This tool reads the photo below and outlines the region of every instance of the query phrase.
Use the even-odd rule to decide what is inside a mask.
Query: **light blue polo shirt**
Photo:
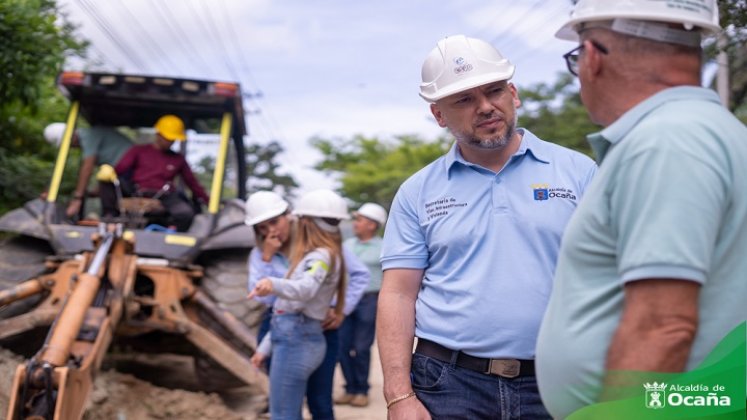
[[[523,136],[520,147],[499,173],[465,161],[455,144],[449,152],[415,174],[401,185],[393,203],[385,232],[381,261],[384,270],[396,268],[424,269],[424,276],[416,304],[416,335],[455,350],[460,350],[477,357],[533,359],[537,332],[550,293],[559,245],[565,226],[597,168],[592,160],[581,154],[539,139],[527,130],[521,130]]]
[[[602,383],[607,350],[623,309],[623,287],[626,282],[649,278],[680,278],[701,282],[698,330],[686,368],[694,368],[726,334],[747,318],[747,128],[722,106],[714,91],[695,87],[679,87],[664,90],[636,106],[603,131],[589,138],[602,163],[594,180],[568,226],[559,258],[555,286],[538,338],[537,359],[538,382],[544,404],[555,418],[563,418],[579,408],[595,402]]]

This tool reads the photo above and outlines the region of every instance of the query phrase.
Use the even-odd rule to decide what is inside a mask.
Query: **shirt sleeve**
[[[381,264],[383,270],[396,268],[417,269],[425,269],[428,265],[429,256],[424,234],[420,226],[416,203],[417,200],[410,196],[405,187],[411,187],[411,184],[404,184],[396,195],[390,211],[390,216],[387,222],[382,248]]]
[[[248,290],[252,291],[260,279],[274,277],[283,277],[287,268],[279,262],[280,258],[273,257],[269,262],[262,261],[262,250],[258,247],[254,247],[250,253],[248,264]],[[276,298],[273,294],[266,296],[257,296],[253,299],[262,303],[269,307],[273,305]]]
[[[371,275],[365,264],[352,252],[346,248],[343,248],[343,256],[345,260],[348,282],[345,295],[345,303],[343,311],[346,316],[352,313],[362,296],[370,281]],[[332,307],[337,301],[333,300]]]
[[[271,278],[274,294],[285,299],[305,302],[313,298],[317,293],[330,271],[330,257],[328,253],[317,250],[308,253],[295,269],[290,279],[278,278]]]
[[[118,175],[124,174],[130,171],[134,167],[140,148],[138,147],[131,147],[122,157],[116,165],[115,170]]]
[[[272,331],[270,329],[265,335],[257,347],[256,351],[266,356],[270,355],[272,351],[272,347],[271,338]]]
[[[205,203],[209,203],[209,197],[203,188],[194,175],[186,159],[182,159],[182,165],[180,174],[187,185],[190,189],[199,199]]]

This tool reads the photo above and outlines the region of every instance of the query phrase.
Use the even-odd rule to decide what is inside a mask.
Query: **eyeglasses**
[[[566,62],[569,71],[573,76],[578,76],[578,63],[581,51],[586,47],[582,44],[562,56]],[[609,53],[608,49],[595,40],[589,40],[592,45],[598,50],[605,55]]]

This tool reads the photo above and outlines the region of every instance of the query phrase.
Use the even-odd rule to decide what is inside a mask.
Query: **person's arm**
[[[97,155],[92,155],[84,158],[79,171],[76,186],[74,190],[73,197],[66,210],[67,217],[71,217],[77,214],[80,210],[81,206],[86,194],[90,177],[94,170],[97,162]]]
[[[684,371],[698,327],[698,305],[700,284],[693,281],[674,279],[644,279],[626,283],[624,287],[624,306],[620,322],[614,334],[607,354],[604,390],[600,400],[614,399],[616,389],[627,385],[624,371],[677,372]]]
[[[204,204],[209,204],[209,197],[199,182],[194,175],[186,159],[182,158],[182,169],[180,173],[184,181],[190,189],[199,199]]]
[[[140,148],[138,147],[131,147],[121,158],[116,164],[114,168],[116,173],[119,175],[122,175],[132,170],[135,165]]]
[[[271,293],[288,300],[303,301],[308,301],[314,297],[329,274],[331,267],[331,260],[328,252],[319,250],[308,253],[299,264],[291,275],[291,279],[271,277],[267,278],[271,284]],[[296,274],[299,270],[303,270],[300,275]]]
[[[272,259],[267,262],[262,259],[263,251],[258,247],[254,247],[250,253],[248,265],[248,290],[252,292],[260,279],[268,277],[282,277],[287,269],[287,267],[281,267],[280,262]],[[257,296],[253,298],[269,307],[273,305],[275,298],[274,296]]]
[[[367,267],[353,252],[343,247],[343,254],[345,261],[348,278],[348,282],[345,295],[345,304],[343,312],[346,316],[353,312],[369,284],[371,275]]]
[[[415,327],[415,304],[425,271],[417,269],[389,269],[384,271],[378,302],[376,324],[376,333],[383,374],[385,400],[390,401],[413,391],[410,376]],[[420,401],[415,396],[396,402],[389,410],[389,419],[429,419],[430,415]]]
[[[345,260],[347,280],[345,291],[345,303],[342,314],[338,314],[334,308],[337,302],[336,295],[330,304],[331,308],[321,326],[326,330],[338,329],[342,324],[345,318],[355,309],[370,281],[370,273],[368,269],[353,252],[343,247],[343,256]]]

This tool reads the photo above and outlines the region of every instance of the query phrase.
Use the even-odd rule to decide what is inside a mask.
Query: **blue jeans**
[[[326,342],[326,352],[323,360],[321,364],[312,374],[308,381],[306,392],[307,403],[311,414],[314,420],[334,420],[333,402],[332,399],[334,374],[338,353],[339,343],[338,330],[325,330],[324,335]]]
[[[365,293],[354,310],[345,320],[340,329],[340,366],[346,382],[345,388],[347,394],[367,394],[369,389],[368,379],[370,366],[371,350],[375,335],[375,324],[378,292]]]
[[[301,314],[275,314],[272,319],[271,326],[272,356],[273,362],[270,368],[270,411],[272,420],[301,420],[303,402],[308,380],[311,375],[321,364],[326,351],[326,345],[321,326],[321,321],[309,318]]]
[[[460,367],[452,363],[441,361],[415,353],[412,359],[411,377],[414,391],[434,419],[497,419],[552,419],[541,402],[535,376],[523,376],[511,379],[481,373]]]

